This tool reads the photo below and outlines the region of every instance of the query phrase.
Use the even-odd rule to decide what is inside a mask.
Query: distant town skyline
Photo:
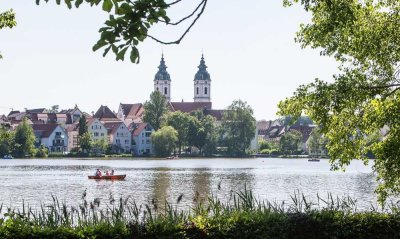
[[[252,106],[257,120],[276,118],[277,103],[292,94],[299,85],[310,82],[316,78],[330,81],[333,74],[337,72],[337,64],[333,59],[320,56],[319,50],[303,49],[293,40],[300,24],[309,21],[309,16],[299,6],[284,8],[281,1],[272,2],[259,0],[253,1],[250,8],[248,3],[240,1],[209,1],[204,14],[180,45],[161,45],[149,39],[139,46],[141,60],[138,65],[130,63],[129,60],[116,62],[114,56],[110,54],[104,59],[102,50],[93,53],[91,48],[98,39],[98,31],[108,16],[100,8],[84,6],[78,9],[68,10],[65,5],[58,6],[54,3],[35,5],[35,1],[15,0],[0,2],[0,12],[13,8],[17,15],[17,28],[0,30],[1,45],[0,50],[5,58],[0,61],[0,79],[1,83],[0,104],[0,114],[7,114],[11,108],[22,110],[26,108],[49,108],[53,105],[59,105],[61,109],[73,108],[77,104],[80,109],[89,113],[96,110],[101,105],[106,105],[116,112],[120,103],[145,103],[153,89],[153,81],[163,52],[171,79],[171,101],[193,101],[193,80],[203,53],[210,74],[213,88],[211,95],[213,108],[224,109],[237,99],[242,99]],[[152,34],[166,40],[175,40],[183,31],[183,27],[171,28],[160,25],[152,28]],[[171,16],[178,19],[192,10],[196,2],[191,1],[171,10]]]

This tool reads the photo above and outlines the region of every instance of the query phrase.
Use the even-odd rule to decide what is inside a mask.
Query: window
[[[196,91],[197,96],[199,93],[199,88],[197,86]]]
[[[167,87],[165,87],[164,90],[164,94],[167,95]]]
[[[150,144],[150,140],[147,139],[146,142],[146,144]]]
[[[91,128],[94,129],[93,124]]]
[[[61,136],[61,132],[56,132],[56,136]]]
[[[206,86],[204,89],[204,94],[207,95],[208,91],[207,93],[208,89]]]
[[[129,142],[129,140],[125,140],[125,144],[128,144]]]
[[[98,132],[94,132],[94,136],[99,136],[99,133]]]
[[[159,91],[159,88],[157,86],[156,90]]]
[[[120,144],[120,139],[116,139],[116,143],[119,144]]]
[[[104,133],[101,133],[101,136],[104,136]]]

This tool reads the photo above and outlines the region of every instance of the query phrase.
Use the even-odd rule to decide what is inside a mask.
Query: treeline
[[[234,101],[224,112],[221,122],[217,122],[213,116],[205,114],[202,110],[189,113],[184,113],[179,111],[173,112],[168,112],[167,103],[164,96],[157,91],[150,95],[150,100],[145,103],[145,114],[143,118],[144,122],[148,122],[153,126],[156,131],[151,136],[153,145],[157,156],[167,156],[173,153],[177,154],[188,153],[193,154],[194,147],[198,154],[204,156],[209,156],[216,153],[234,156],[246,155],[245,154],[255,136],[256,124],[252,109],[247,103],[240,100]]]
[[[48,153],[48,149],[41,145],[37,148],[35,145],[35,137],[33,129],[25,117],[20,124],[16,127],[15,131],[10,131],[4,128],[5,127],[0,127],[0,156],[9,155],[21,158],[22,157],[47,157]]]

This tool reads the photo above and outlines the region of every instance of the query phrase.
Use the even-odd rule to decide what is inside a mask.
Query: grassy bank
[[[210,198],[204,202],[198,202],[197,206],[189,211],[183,211],[167,203],[159,203],[154,200],[145,205],[139,206],[132,200],[120,198],[116,200],[110,194],[110,201],[103,205],[97,198],[92,202],[87,202],[84,194],[81,204],[76,207],[70,207],[54,198],[52,205],[43,205],[38,211],[26,205],[21,210],[3,209],[4,216],[0,221],[0,238],[283,238],[380,238],[400,238],[400,211],[398,206],[392,206],[383,211],[374,209],[368,211],[358,212],[354,201],[349,198],[334,198],[330,195],[326,200],[319,198],[316,203],[311,203],[301,195],[294,195],[290,205],[258,201],[250,191],[232,193],[230,200],[222,202],[216,198]],[[181,196],[176,200],[179,204]]]

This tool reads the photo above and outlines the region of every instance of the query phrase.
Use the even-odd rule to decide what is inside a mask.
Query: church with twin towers
[[[198,70],[194,77],[194,86],[193,90],[194,96],[193,98],[194,102],[211,102],[211,80],[210,75],[207,70],[207,67],[205,63],[204,57],[202,54],[199,67],[198,65]],[[158,71],[154,78],[154,91],[159,91],[163,95],[164,95],[168,102],[171,102],[171,79],[169,74],[167,70],[167,67],[165,63],[164,56],[162,55],[160,63],[158,67]]]
[[[171,97],[172,87],[170,74],[168,73],[166,64],[164,59],[164,55],[162,53],[160,64],[154,78],[154,91],[157,91],[164,95],[168,103],[169,111],[179,111],[187,113],[200,110],[205,114],[214,116],[217,120],[221,120],[223,112],[223,110],[216,110],[212,109],[211,94],[211,78],[206,65],[203,54],[202,54],[198,68],[197,72],[195,74],[193,82],[193,102],[171,102]]]

